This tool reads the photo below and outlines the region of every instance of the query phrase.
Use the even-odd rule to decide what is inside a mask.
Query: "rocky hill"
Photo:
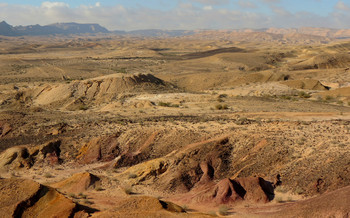
[[[89,33],[87,34],[100,33],[108,33],[109,31],[105,28],[97,24],[89,24],[67,23],[59,23],[48,25],[43,26],[39,25],[19,26],[13,27],[4,21],[0,23],[0,35],[9,36],[22,36],[29,35],[33,36],[42,35],[50,35],[61,34],[65,35],[74,34],[84,34]]]

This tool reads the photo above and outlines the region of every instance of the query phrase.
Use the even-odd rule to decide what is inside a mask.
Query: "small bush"
[[[334,99],[332,96],[327,95],[325,98],[326,101],[330,101]]]
[[[337,145],[341,148],[343,148],[347,147],[347,145],[343,143],[341,143]]]
[[[166,107],[170,107],[171,104],[168,102],[160,102],[159,101],[158,106]]]
[[[90,108],[86,105],[81,105],[79,108],[79,110],[84,110],[84,111],[89,109]]]
[[[129,180],[130,179],[133,178],[137,178],[137,175],[132,173],[128,175]]]
[[[46,178],[53,178],[54,176],[49,173],[45,173],[44,176]]]
[[[283,202],[283,198],[279,196],[280,197],[277,197],[275,198],[276,202],[281,203]]]
[[[222,110],[222,106],[223,105],[219,104],[214,107],[218,110]]]
[[[86,199],[87,197],[88,196],[82,193],[80,193],[77,195],[81,198]]]
[[[94,189],[97,191],[101,191],[105,190],[101,187],[99,186]]]
[[[228,109],[228,105],[224,104],[226,105],[219,104],[214,107],[218,110],[224,110]]]
[[[339,100],[337,102],[338,105],[343,105],[343,101]]]
[[[128,195],[129,195],[133,194],[132,187],[124,187],[124,192]]]
[[[289,192],[288,191],[285,187],[281,186],[277,186],[275,189],[276,192],[285,193]]]
[[[127,68],[121,68],[116,70],[118,71],[116,72],[126,74],[128,73],[126,69]]]
[[[180,105],[178,104],[174,104],[167,102],[160,102],[159,101],[158,106],[167,107],[180,107]]]
[[[78,198],[74,193],[70,193],[68,196],[72,198],[77,199]]]
[[[215,216],[216,218],[217,215],[215,211],[209,211],[208,214],[212,216]]]
[[[309,98],[312,96],[310,94],[303,91],[302,91],[298,93],[298,96],[301,98]]]
[[[298,187],[295,189],[295,193],[299,195],[303,194],[304,192],[304,190],[302,188]]]
[[[86,204],[89,204],[90,205],[95,203],[91,201],[86,199],[87,200],[84,200],[85,205]]]
[[[236,125],[242,125],[250,123],[249,122],[248,118],[242,117],[237,120],[235,122]]]
[[[229,215],[228,214],[228,210],[229,208],[225,205],[221,205],[219,208],[219,214],[223,216]]]
[[[293,99],[292,98],[292,97],[288,95],[283,95],[279,97],[282,99],[289,100]]]

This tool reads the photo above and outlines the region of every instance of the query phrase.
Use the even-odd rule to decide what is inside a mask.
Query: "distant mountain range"
[[[110,31],[103,27],[98,24],[89,24],[67,23],[59,23],[43,26],[38,25],[20,26],[14,26],[16,27],[10,25],[3,20],[0,24],[0,35],[7,36],[24,36],[28,35],[33,36],[46,35],[65,34],[63,35],[75,34],[82,34],[105,33],[110,33]]]
[[[179,30],[159,30],[153,29],[141,30],[129,31],[129,32],[117,30],[115,31],[110,31],[98,24],[90,24],[68,23],[57,23],[43,26],[39,25],[19,26],[11,26],[3,20],[0,24],[0,35],[7,36],[36,36],[53,35],[60,34],[64,35],[79,34],[86,34],[107,33],[125,35],[130,35],[150,37],[171,36],[169,37],[189,35],[193,34],[193,31]]]
[[[277,35],[281,37],[293,37],[312,36],[331,39],[332,38],[340,39],[345,38],[350,38],[350,29],[313,28],[312,27],[294,28],[277,28],[255,29],[225,30],[168,30],[152,29],[128,31],[124,31],[118,30],[114,31],[110,31],[98,24],[61,23],[57,23],[43,26],[39,25],[19,26],[11,26],[3,20],[0,24],[0,35],[7,36],[40,36],[61,34],[61,35],[84,34],[93,34],[102,33],[148,37],[166,37],[189,36],[194,36],[199,35],[201,36],[217,34],[221,35],[225,34],[232,35],[242,35],[242,37],[249,33],[263,33]]]

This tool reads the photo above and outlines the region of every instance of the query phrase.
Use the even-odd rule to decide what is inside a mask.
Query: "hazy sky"
[[[251,28],[282,27],[286,28],[310,26],[315,27],[350,28],[350,0],[113,0],[72,0],[52,1],[30,0],[6,0],[0,2],[0,21],[4,20],[13,25],[20,25],[39,24],[43,25],[60,22],[98,23],[111,30],[158,29],[228,29]]]

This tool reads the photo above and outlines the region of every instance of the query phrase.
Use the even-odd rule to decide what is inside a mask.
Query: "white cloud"
[[[227,0],[191,0],[192,2],[196,2],[207,5],[220,5],[227,4],[231,1]]]
[[[261,0],[262,2],[269,3],[280,3],[281,0]]]
[[[208,11],[214,10],[213,9],[213,7],[211,6],[205,6],[204,5],[203,10]]]
[[[336,5],[335,4],[335,9],[346,11],[350,11],[350,7],[347,5],[342,1],[338,1]]]
[[[281,7],[273,6],[271,6],[272,11],[277,15],[284,16],[292,16],[292,14],[288,12],[288,11]]]
[[[44,1],[46,2],[42,2],[41,7],[43,8],[47,8],[49,9],[57,7],[69,7],[69,5],[63,2],[52,2]]]
[[[100,2],[96,2],[95,5],[96,7],[100,7],[101,5],[101,3]]]
[[[76,7],[71,7],[61,2],[45,2],[39,7],[24,5],[0,5],[0,20],[4,20],[13,25],[24,25],[37,24],[44,25],[59,22],[98,23],[111,30],[117,30],[152,29],[156,28],[163,29],[227,29],[250,28],[281,27],[293,27],[310,26],[319,27],[350,28],[350,14],[346,13],[346,7],[339,8],[339,3],[335,11],[327,16],[322,16],[306,12],[302,13],[291,13],[282,8],[275,5],[270,5],[272,14],[245,11],[219,7],[214,7],[216,4],[205,4],[200,7],[196,4],[186,3],[178,4],[175,8],[166,11],[147,8],[126,8],[121,5],[110,6],[106,6],[95,4],[93,6],[83,5]],[[200,2],[217,3],[224,1],[206,0]]]

